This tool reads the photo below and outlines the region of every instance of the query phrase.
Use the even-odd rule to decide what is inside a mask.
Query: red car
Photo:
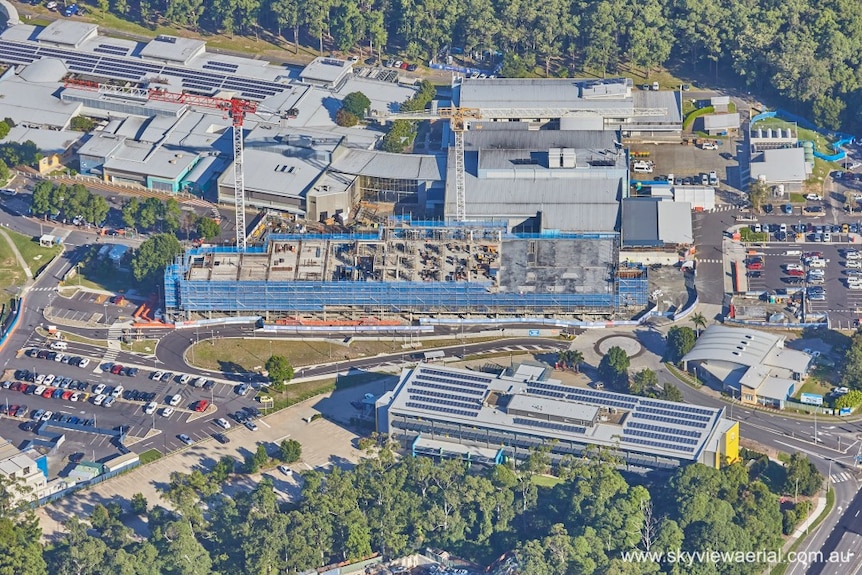
[[[755,262],[750,262],[746,264],[747,269],[752,270],[759,270],[763,269],[763,263],[758,261],[753,261]]]
[[[111,369],[111,373],[115,375],[118,375],[124,368],[125,367],[119,364],[115,364]]]
[[[806,273],[802,270],[790,269],[792,270],[787,270],[785,273],[790,276],[800,277],[804,277]]]
[[[209,403],[207,400],[199,400],[194,404],[193,409],[194,411],[198,412],[202,412],[208,407]]]
[[[54,392],[55,392],[55,388],[51,388],[49,387],[42,393],[42,397],[47,398],[51,398]]]
[[[802,254],[803,259],[814,258],[822,258],[823,256],[822,252],[812,251],[814,252],[806,252]]]
[[[67,391],[63,393],[61,397],[64,400],[69,400],[73,394],[73,392],[71,391]]]
[[[400,69],[407,70],[410,65],[409,63],[405,61],[401,64]]]

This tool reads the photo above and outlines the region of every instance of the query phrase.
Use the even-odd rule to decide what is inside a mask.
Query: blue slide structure
[[[827,136],[838,136],[839,140],[832,144],[832,146],[836,153],[828,155],[818,151],[814,145],[814,156],[829,162],[833,162],[843,160],[847,154],[841,147],[853,143],[855,139],[853,136],[843,133],[828,133],[816,126],[806,119],[782,110],[775,111],[765,112],[752,117],[750,124],[752,126],[757,122],[766,119],[776,117],[785,118],[796,123],[804,128],[812,130]]]

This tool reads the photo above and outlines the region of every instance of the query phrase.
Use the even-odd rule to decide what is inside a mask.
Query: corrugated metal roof
[[[693,237],[691,211],[691,204],[684,202],[663,201],[658,203],[657,208],[658,237],[663,243],[670,244],[693,244]]]
[[[784,148],[780,149],[765,150],[760,158],[753,160],[750,164],[752,178],[757,179],[763,175],[767,182],[803,182],[807,177],[807,172],[803,148]]]
[[[446,168],[446,158],[441,155],[395,154],[383,152],[351,149],[343,153],[336,154],[331,165],[332,170],[350,174],[384,178],[426,181],[443,181]]]
[[[631,107],[631,98],[626,79],[609,79],[605,81],[610,84],[619,83],[624,87],[624,93],[620,95],[614,92],[588,99],[582,98],[582,88],[600,85],[602,81],[593,79],[529,79],[519,78],[473,79],[464,78],[460,86],[459,97],[459,106],[486,108],[566,108],[593,109]]]
[[[615,143],[620,137],[613,131],[587,130],[528,130],[528,124],[519,122],[507,123],[492,123],[473,124],[465,134],[465,149],[487,149],[496,148],[526,150],[546,150],[553,147],[586,150],[616,150]]]
[[[703,116],[705,130],[725,129],[730,128],[739,128],[740,124],[740,117],[739,113],[730,113],[726,114],[712,114]]]
[[[659,230],[657,205],[661,200],[653,198],[627,198],[622,201],[622,243],[626,246],[652,246],[661,244]]]
[[[768,333],[746,328],[734,328],[716,325],[711,325],[701,333],[693,349],[684,357],[682,361],[722,361],[747,366],[759,365],[764,363],[769,353],[783,339]]]

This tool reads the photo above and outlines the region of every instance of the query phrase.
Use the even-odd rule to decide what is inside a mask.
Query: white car
[[[804,271],[803,265],[799,264],[787,264],[785,267],[787,271]]]
[[[70,401],[77,402],[80,398],[80,392],[74,392],[70,397]]]
[[[52,0],[53,1],[49,1],[46,5],[46,8],[50,10],[53,10],[57,8],[57,2]]]
[[[39,385],[43,383],[45,379],[45,374],[37,374],[35,381],[35,384]]]
[[[827,263],[827,261],[826,260],[818,259],[811,259],[808,263],[809,267],[814,268],[825,268]]]
[[[168,399],[168,404],[173,407],[178,406],[182,400],[182,398],[179,394],[175,394]]]
[[[62,362],[62,360],[66,357],[65,354],[59,353],[57,353],[54,359],[55,362]]]
[[[173,407],[166,407],[162,409],[161,413],[162,417],[170,417],[174,412],[174,411]]]
[[[280,465],[277,467],[279,471],[285,475],[290,476],[292,476],[293,472],[294,471],[285,465]]]
[[[214,423],[219,426],[226,430],[231,428],[230,422],[223,418],[219,418],[215,420],[214,419]]]
[[[41,416],[40,421],[44,422],[48,421],[52,418],[53,414],[53,412],[51,411],[47,411]]]
[[[186,384],[190,382],[192,378],[192,376],[187,374],[184,374],[180,379],[180,383],[182,384]]]
[[[99,384],[94,388],[93,393],[97,395],[102,395],[106,388],[107,387],[103,384]]]
[[[103,403],[103,407],[110,407],[114,404],[115,400],[115,398],[110,396],[107,396]]]
[[[858,269],[862,268],[862,260],[848,260],[845,264],[846,267],[852,269]]]
[[[850,252],[848,251],[845,255],[846,259],[849,260],[858,260],[862,259],[862,253],[858,252]]]
[[[120,398],[125,388],[121,385],[117,385],[111,393],[112,398]]]
[[[55,375],[53,374],[47,374],[43,380],[43,384],[47,386],[51,385],[54,381],[55,379]]]
[[[88,358],[82,358],[78,365],[79,368],[85,368],[89,365],[90,361]]]
[[[151,379],[155,381],[160,381],[164,374],[164,372],[160,371],[156,371],[151,375]]]
[[[102,394],[98,394],[93,400],[93,404],[100,407],[107,397],[106,395]]]
[[[154,413],[157,408],[157,406],[156,402],[151,401],[144,406],[144,413],[148,415],[150,415]]]
[[[813,193],[810,193],[805,196],[806,200],[813,201],[820,201],[823,199],[821,195]]]
[[[42,385],[40,385],[36,387],[36,388],[33,392],[34,397],[35,396],[41,396],[44,392],[46,388],[46,386]]]

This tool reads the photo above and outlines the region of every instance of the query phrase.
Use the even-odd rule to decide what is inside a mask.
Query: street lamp
[[[105,325],[108,325],[108,317],[107,313],[108,301],[106,300],[103,304],[104,313]]]

